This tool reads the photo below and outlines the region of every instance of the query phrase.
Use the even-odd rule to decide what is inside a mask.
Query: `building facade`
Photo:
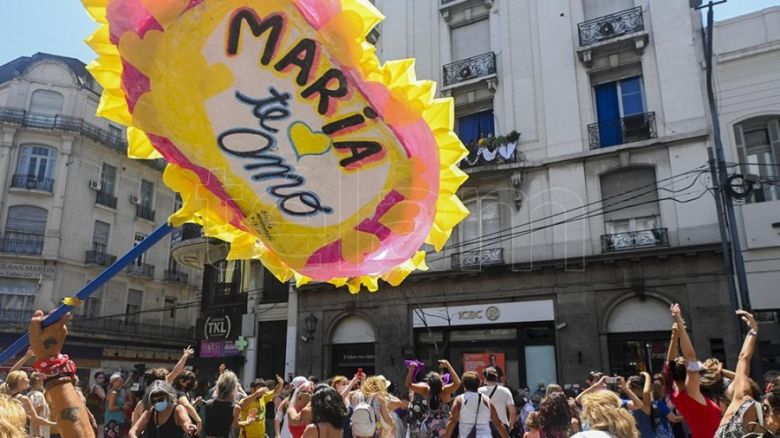
[[[101,91],[80,60],[40,53],[0,65],[0,252],[0,344],[9,345],[26,327],[34,309],[52,309],[98,275],[103,269],[148,234],[177,208],[175,196],[162,182],[163,162],[129,160],[124,128],[95,116]],[[135,364],[170,366],[180,358],[182,348],[193,342],[201,273],[179,265],[170,256],[171,242],[182,237],[179,230],[139,258],[75,310],[66,351],[77,360],[82,379],[97,370],[133,369]]]
[[[459,369],[475,369],[493,361],[502,368],[508,385],[535,387],[540,383],[578,384],[593,370],[634,374],[640,369],[660,373],[671,326],[668,305],[681,302],[698,352],[703,357],[720,357],[732,364],[738,352],[737,324],[723,324],[734,319],[725,281],[715,205],[708,189],[707,149],[711,142],[702,67],[701,17],[684,2],[635,0],[563,0],[545,1],[467,0],[375,1],[387,18],[378,29],[378,48],[381,59],[416,58],[418,77],[439,81],[441,94],[455,98],[456,131],[471,153],[460,165],[471,176],[459,193],[472,214],[457,228],[443,253],[429,255],[430,272],[415,274],[397,289],[384,285],[378,293],[350,296],[344,291],[315,285],[297,290],[296,371],[318,375],[353,374],[357,368],[384,374],[396,382],[403,378],[403,360],[414,356],[430,364],[447,357]]]
[[[719,22],[715,28],[716,80],[721,120],[721,131],[730,172],[750,177],[752,186],[748,195],[737,200],[736,213],[747,273],[749,294],[752,308],[756,310],[762,323],[760,352],[766,368],[780,367],[780,355],[778,313],[780,309],[780,296],[776,286],[780,281],[780,84],[777,79],[780,68],[780,7],[774,7]]]

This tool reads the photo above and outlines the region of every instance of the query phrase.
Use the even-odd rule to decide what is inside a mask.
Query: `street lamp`
[[[314,334],[316,331],[318,319],[312,312],[304,319],[305,329],[308,335],[309,348],[310,352],[309,365],[310,363],[309,371],[309,375],[313,374],[312,373],[313,367],[313,344]]]

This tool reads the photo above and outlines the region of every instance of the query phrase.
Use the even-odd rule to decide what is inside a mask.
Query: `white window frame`
[[[476,208],[470,209],[471,214],[469,217],[477,217],[477,236],[473,239],[468,239],[464,236],[465,228],[465,219],[462,227],[458,226],[458,239],[460,243],[467,243],[464,250],[475,249],[481,249],[498,248],[502,246],[501,238],[502,234],[502,210],[499,196],[488,195],[470,198],[464,205],[469,205],[475,202]],[[485,234],[484,230],[483,211],[485,211],[484,203],[495,202],[498,209],[498,228],[499,234],[492,235],[487,237],[492,242],[486,246],[482,241]]]

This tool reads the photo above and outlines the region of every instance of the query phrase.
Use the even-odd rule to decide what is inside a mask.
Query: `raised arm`
[[[183,351],[183,353],[181,357],[173,369],[166,377],[166,382],[172,386],[176,379],[181,373],[185,367],[188,359],[194,354],[194,349],[191,348],[191,346],[187,346]]]
[[[752,398],[752,392],[750,382],[750,364],[754,351],[758,333],[758,326],[752,314],[742,310],[736,312],[747,325],[749,330],[743,343],[739,356],[735,372],[734,385],[734,395],[732,400],[732,404],[736,403],[741,404],[743,400],[749,397]]]
[[[150,416],[150,411],[144,411],[137,420],[133,422],[132,426],[129,432],[129,438],[138,438],[141,433],[146,429]]]
[[[30,360],[34,357],[35,357],[32,348],[28,348],[28,349],[23,357],[18,360],[11,368],[8,372],[10,373],[11,372],[19,370]]]
[[[606,384],[607,376],[602,376],[600,380],[595,383],[581,392],[575,399],[576,402],[581,404],[582,398],[586,395],[597,391],[606,389]]]
[[[416,365],[412,364],[407,368],[406,385],[407,389],[411,390],[417,393],[426,397],[429,395],[429,386],[424,383],[413,383],[413,376],[416,369]]]
[[[442,392],[447,394],[451,394],[457,390],[461,386],[461,381],[458,375],[448,360],[440,360],[439,363],[447,368],[451,376],[451,383],[444,386]]]
[[[239,405],[240,409],[244,409],[248,404],[264,396],[268,392],[267,388],[261,388],[256,391],[250,395],[240,400]]]
[[[680,338],[680,345],[683,356],[688,363],[685,386],[685,390],[688,395],[701,404],[705,404],[705,399],[700,390],[700,370],[698,366],[698,361],[695,350],[685,327],[686,326],[681,314],[681,310],[679,304],[673,304],[671,308],[672,317],[678,325]]]
[[[190,419],[194,420],[197,431],[199,431],[202,427],[202,420],[194,407],[185,395],[182,395],[178,400],[179,405],[181,405],[184,409]]]
[[[652,384],[653,380],[651,375],[645,371],[640,373],[644,378],[644,382],[642,396],[642,400],[643,404],[642,411],[649,416],[651,416],[653,407],[652,404]]]
[[[40,416],[31,401],[28,397],[20,397],[21,403],[29,419],[31,424],[41,426],[57,426],[57,423]]]
[[[618,384],[623,393],[624,393],[628,396],[630,400],[627,406],[630,411],[639,410],[644,408],[644,402],[639,398],[638,398],[634,392],[630,390],[624,377],[620,376],[616,379],[618,379]]]
[[[183,429],[188,437],[195,433],[199,428],[191,422],[190,417],[187,412],[184,406],[179,405],[175,407],[173,415],[175,415],[175,421],[178,426]]]
[[[679,329],[677,323],[673,323],[671,334],[671,338],[669,346],[667,353],[666,361],[669,362],[673,361],[677,356],[678,352],[679,342]]]
[[[74,386],[75,376],[66,372],[46,379],[44,386],[51,400],[51,416],[57,420],[56,424],[63,438],[94,438],[95,434],[90,422],[89,415],[84,402]],[[67,333],[66,324],[70,317],[69,313],[59,321],[44,329],[42,325],[45,316],[42,311],[38,310],[33,315],[29,332],[31,349],[32,348],[36,358],[48,358],[60,355]],[[51,423],[47,418],[43,424]]]

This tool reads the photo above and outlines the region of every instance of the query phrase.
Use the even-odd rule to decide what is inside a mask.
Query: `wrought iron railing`
[[[164,280],[169,282],[185,284],[188,284],[188,273],[182,272],[175,270],[164,270]]]
[[[496,74],[497,70],[496,63],[496,55],[493,51],[449,64],[443,66],[444,82],[444,86],[450,86],[470,80]]]
[[[39,178],[35,175],[16,174],[12,176],[11,188],[19,188],[44,192],[53,193],[54,179],[48,178]]]
[[[134,262],[126,267],[125,271],[130,274],[138,275],[150,278],[154,278],[155,267],[154,265],[143,263],[139,264]]]
[[[116,256],[108,254],[102,251],[91,250],[86,252],[86,257],[85,259],[87,264],[92,264],[104,266],[107,266],[115,262],[117,258]]]
[[[490,249],[485,249],[475,250],[458,253],[453,254],[451,260],[452,269],[480,267],[504,264],[504,259],[503,248],[492,248]]]
[[[643,16],[641,5],[633,8],[586,21],[578,25],[580,46],[587,46],[602,41],[614,38],[626,34],[642,31],[644,30]]]
[[[76,132],[97,142],[126,154],[127,150],[127,142],[125,138],[113,131],[101,128],[80,118],[59,114],[49,114],[30,112],[20,108],[6,107],[0,107],[0,122],[4,122],[30,128],[47,129],[72,132]],[[152,167],[162,170],[165,166],[164,160],[146,160]]]
[[[644,140],[657,137],[656,116],[654,112],[650,112],[627,116],[614,120],[596,123],[588,125],[590,148],[595,149]]]
[[[117,197],[111,194],[101,191],[96,191],[96,204],[102,205],[113,209],[117,209]]]
[[[155,211],[149,207],[141,205],[136,205],[136,217],[148,220],[154,222],[155,220]]]
[[[655,229],[602,235],[601,239],[602,243],[602,252],[609,252],[638,249],[661,246],[669,246],[668,229],[664,228],[657,228]]]
[[[26,236],[17,235],[10,237],[7,236],[0,238],[0,252],[23,255],[41,255],[44,244],[44,236],[40,235],[30,235]]]
[[[106,334],[112,334],[128,336],[139,336],[158,339],[167,339],[190,340],[194,339],[194,328],[189,327],[183,328],[128,321],[116,318],[83,318],[75,315],[67,324],[70,330]],[[17,325],[25,327],[29,325],[34,309],[4,309],[0,308],[0,323]]]

